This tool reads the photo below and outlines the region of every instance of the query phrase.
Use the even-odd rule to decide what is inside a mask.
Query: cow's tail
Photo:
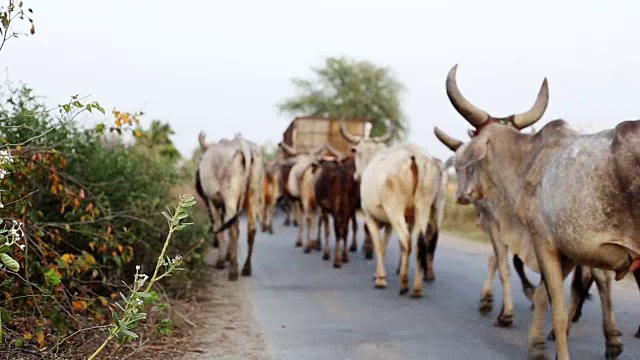
[[[214,235],[224,231],[228,229],[232,226],[238,221],[240,213],[240,211],[238,211],[218,229],[214,231]]]

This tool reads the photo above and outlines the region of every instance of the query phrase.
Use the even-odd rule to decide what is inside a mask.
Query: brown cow
[[[360,200],[359,187],[359,182],[355,181],[353,175],[355,172],[355,162],[354,157],[347,157],[339,161],[339,163],[327,164],[321,163],[322,171],[315,183],[315,190],[318,203],[323,212],[331,214],[333,219],[336,242],[334,261],[334,268],[340,268],[342,263],[348,263],[347,244],[347,239],[349,226],[349,222],[354,220]],[[325,243],[323,259],[328,261],[330,257],[329,250],[329,242],[327,238]],[[355,239],[355,229],[354,232],[354,242],[352,245],[352,249],[356,248]]]

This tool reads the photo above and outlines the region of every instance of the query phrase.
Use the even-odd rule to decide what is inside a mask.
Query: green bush
[[[49,110],[26,85],[13,90],[10,85],[0,90],[0,147],[11,150],[14,161],[9,174],[0,181],[4,208],[0,209],[0,219],[22,221],[25,235],[25,251],[15,248],[11,255],[20,263],[19,275],[0,270],[0,290],[6,299],[0,304],[3,321],[13,335],[22,337],[21,341],[34,342],[42,348],[87,325],[106,324],[124,286],[122,280],[129,280],[138,264],[147,272],[153,270],[168,230],[166,220],[160,213],[178,197],[173,189],[183,186],[177,163],[181,159],[168,138],[172,131],[168,125],[155,120],[149,130],[139,127],[138,114],[112,112],[115,119],[94,128],[82,128],[73,119],[82,111],[102,110],[97,103],[83,104],[76,98],[58,110]],[[195,221],[196,225],[190,226],[175,234],[167,255],[181,254],[184,270],[163,281],[163,290],[170,296],[181,296],[203,281],[203,240],[207,235],[206,221]],[[106,135],[111,134],[131,135],[131,140],[106,141]],[[194,193],[191,183],[187,192]]]

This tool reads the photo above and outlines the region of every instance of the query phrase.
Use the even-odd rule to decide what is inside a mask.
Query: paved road
[[[522,294],[519,282],[514,281],[515,321],[512,328],[500,329],[492,326],[500,306],[501,292],[497,278],[494,285],[495,307],[491,314],[483,316],[476,310],[482,285],[486,275],[488,245],[468,241],[445,233],[441,238],[436,255],[436,282],[425,285],[425,295],[421,300],[398,296],[399,280],[395,273],[399,251],[396,238],[392,238],[387,259],[388,287],[384,291],[373,288],[374,260],[365,260],[362,252],[351,256],[351,262],[341,269],[333,269],[331,261],[322,261],[320,252],[305,253],[293,246],[297,228],[282,226],[282,218],[277,218],[274,223],[275,235],[258,234],[252,279],[240,279],[251,283],[256,316],[264,331],[273,359],[394,359],[472,359],[477,360],[526,359],[527,333],[531,318],[530,303]],[[569,341],[573,360],[604,359],[604,340],[601,330],[601,313],[595,285],[592,290],[593,299],[585,305],[583,318],[574,327]],[[624,280],[615,284],[615,306],[618,325],[624,334],[625,350],[620,359],[640,359],[640,340],[632,337],[640,321],[640,297],[632,282]],[[548,353],[553,355],[553,342],[548,342]],[[549,311],[547,313],[547,331],[551,328]],[[537,284],[537,273],[529,277]]]

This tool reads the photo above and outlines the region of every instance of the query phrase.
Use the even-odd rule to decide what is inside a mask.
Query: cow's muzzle
[[[458,204],[463,205],[467,205],[471,202],[469,198],[465,196],[459,196],[456,201],[457,201]]]

